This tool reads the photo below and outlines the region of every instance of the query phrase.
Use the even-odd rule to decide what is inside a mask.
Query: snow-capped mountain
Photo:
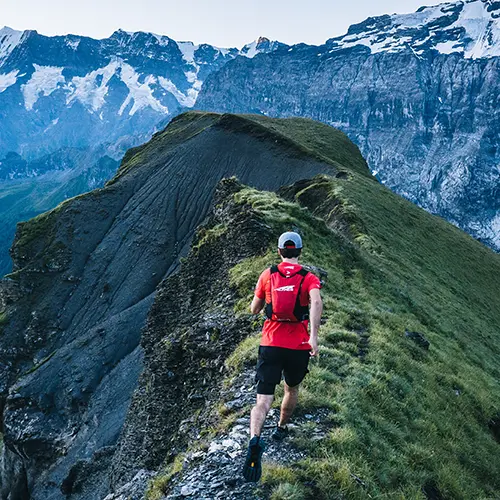
[[[226,65],[206,80],[195,107],[208,110],[260,113],[275,117],[304,116],[320,120],[343,130],[361,149],[377,177],[390,188],[432,212],[441,215],[500,252],[500,1],[466,0],[421,8],[414,14],[377,16],[351,27],[345,36],[330,39],[322,46],[297,45],[270,55],[262,55],[251,60],[240,58]]]
[[[284,45],[262,38],[240,50],[219,48],[206,44],[196,45],[190,42],[177,42],[166,36],[140,32],[130,33],[119,30],[106,39],[100,40],[74,35],[47,37],[32,31],[20,32],[4,27],[0,32],[0,116],[2,123],[0,130],[0,157],[13,150],[25,157],[35,157],[62,147],[86,147],[107,142],[111,143],[133,136],[139,136],[141,140],[154,131],[157,123],[177,114],[181,108],[193,106],[205,78],[230,60],[238,56],[254,57],[258,53],[273,50]]]
[[[500,56],[500,2],[491,0],[467,0],[458,2],[428,7],[421,7],[416,13],[371,18],[350,27],[346,35],[328,40],[326,44],[330,55],[339,50],[361,45],[367,46],[372,53],[387,52],[393,53],[403,50],[412,50],[417,57],[423,55],[426,51],[433,50],[446,54],[456,53],[461,54],[466,58],[484,58]]]

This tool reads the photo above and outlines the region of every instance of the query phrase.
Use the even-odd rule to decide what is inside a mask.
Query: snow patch
[[[120,108],[119,113],[121,116],[124,111],[132,100],[134,103],[129,112],[129,116],[133,116],[138,111],[144,108],[149,107],[156,111],[167,115],[169,111],[167,107],[163,106],[153,95],[153,91],[150,86],[156,82],[156,78],[152,75],[148,75],[145,79],[144,83],[139,83],[139,74],[127,63],[121,62],[121,79],[127,86],[129,90],[129,93],[126,99]]]
[[[486,10],[487,5],[477,1],[469,3],[466,3],[456,24],[459,27],[463,27],[468,35],[473,41],[467,48],[465,55],[466,58],[482,58],[500,56],[500,18],[494,18]]]
[[[168,46],[170,42],[170,38],[166,36],[160,35],[158,35],[154,33],[149,33],[156,38],[159,43],[160,46]]]
[[[195,83],[197,79],[197,72],[196,72],[190,71],[192,72],[186,72],[185,75],[189,83]]]
[[[70,105],[73,101],[78,100],[83,104],[95,111],[101,108],[105,103],[105,97],[108,91],[108,83],[120,66],[120,62],[116,60],[111,62],[106,66],[93,71],[83,77],[74,77],[69,85],[71,92],[67,97],[66,104]]]
[[[446,54],[450,54],[456,52],[463,52],[464,50],[462,46],[457,46],[457,42],[455,41],[447,41],[445,42],[441,42],[437,44],[436,44],[435,48],[441,53]]]
[[[8,27],[3,27],[5,28],[0,29],[0,65],[10,54],[20,42],[23,36],[23,32],[14,30]]]
[[[247,45],[241,50],[240,54],[246,57],[251,58],[255,57],[259,52],[258,47],[257,48],[258,43],[257,40]]]
[[[498,213],[491,222],[490,227],[491,225],[492,240],[494,244],[498,247],[500,246],[500,213]]]
[[[195,45],[193,42],[176,42],[180,51],[181,51],[183,58],[186,62],[190,64],[194,64],[194,55],[195,51],[199,48],[199,45]]]
[[[393,15],[388,22],[382,21],[382,28],[378,22],[374,22],[367,26],[364,32],[350,34],[330,40],[332,52],[361,45],[367,46],[372,53],[385,52],[397,52],[409,48],[417,47],[422,50],[424,43],[427,48],[438,50],[442,54],[463,53],[465,58],[482,58],[500,56],[500,18],[497,11],[487,9],[490,3],[482,0],[462,0],[457,2],[438,5],[424,8],[419,12],[409,14]],[[451,15],[454,11],[458,13],[458,18],[454,21]],[[419,57],[423,51],[413,52]]]
[[[199,91],[194,88],[194,87],[188,90],[187,95],[178,90],[174,83],[170,80],[166,78],[162,77],[158,77],[158,80],[161,86],[175,97],[178,102],[183,106],[188,107],[193,107],[196,101]]]
[[[9,87],[15,84],[17,80],[17,76],[19,72],[20,71],[16,70],[6,74],[0,74],[0,94],[4,91]]]
[[[79,39],[74,40],[76,39],[70,40],[72,39],[66,39],[66,45],[72,49],[72,50],[76,51],[79,45],[81,40]]]
[[[115,76],[125,83],[130,92],[118,111],[121,116],[129,104],[134,101],[129,113],[130,117],[143,108],[150,107],[154,110],[163,114],[168,114],[168,108],[162,105],[153,95],[153,90],[151,86],[157,83],[156,78],[152,75],[147,75],[142,84],[139,80],[141,76],[136,72],[134,68],[122,60],[117,58],[104,67],[97,69],[82,77],[74,77],[68,86],[70,92],[66,101],[68,105],[77,100],[93,111],[96,112],[104,106],[109,89],[109,82]],[[103,119],[102,113],[98,116]]]
[[[50,66],[40,66],[36,64],[33,64],[35,71],[28,82],[21,87],[25,102],[25,108],[28,110],[32,110],[40,95],[44,96],[48,96],[59,87],[59,84],[64,84],[65,80],[62,74],[63,68]]]

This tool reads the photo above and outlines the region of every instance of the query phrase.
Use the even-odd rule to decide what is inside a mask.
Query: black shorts
[[[279,384],[283,373],[286,384],[291,387],[299,385],[303,380],[308,371],[308,365],[311,353],[307,350],[296,350],[279,347],[269,346],[259,346],[259,353],[256,372],[257,392],[259,394],[273,395],[275,390],[275,386]]]

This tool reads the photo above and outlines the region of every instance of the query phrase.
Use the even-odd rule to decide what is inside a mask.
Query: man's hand
[[[311,338],[309,341],[310,346],[311,344],[310,356],[313,357],[319,356],[318,355],[319,351],[318,340],[317,338]]]
[[[310,338],[309,343],[312,348],[310,352],[312,358],[318,355],[318,331],[320,326],[322,311],[322,302],[319,289],[312,289],[310,292]]]

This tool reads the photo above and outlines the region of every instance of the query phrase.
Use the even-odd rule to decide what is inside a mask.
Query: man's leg
[[[274,399],[275,386],[280,382],[282,369],[282,361],[280,355],[280,349],[274,347],[260,346],[256,373],[257,391],[257,401],[251,412],[250,421],[250,441],[243,469],[243,475],[246,481],[256,482],[260,479],[262,471],[261,461],[265,446],[264,441],[261,437],[261,432],[267,415]]]
[[[308,371],[309,356],[309,351],[289,350],[286,355],[286,360],[284,368],[284,376],[285,380],[284,389],[284,398],[281,406],[280,419],[277,427],[272,435],[273,439],[281,442],[288,434],[288,430],[287,425],[297,406],[299,390],[299,386]]]
[[[285,381],[284,388],[284,395],[281,407],[280,418],[279,423],[279,427],[285,427],[289,421],[297,405],[299,390],[299,384],[291,388]]]
[[[250,426],[251,437],[243,469],[243,475],[246,481],[258,482],[260,478],[262,471],[261,461],[265,446],[263,440],[260,436],[265,420],[273,401],[274,397],[272,394],[263,394],[257,393],[257,402],[251,411]]]
[[[262,394],[257,394],[257,400],[256,405],[252,408],[250,420],[250,434],[252,439],[255,436],[260,436],[267,415],[270,409],[274,399],[274,395]]]

